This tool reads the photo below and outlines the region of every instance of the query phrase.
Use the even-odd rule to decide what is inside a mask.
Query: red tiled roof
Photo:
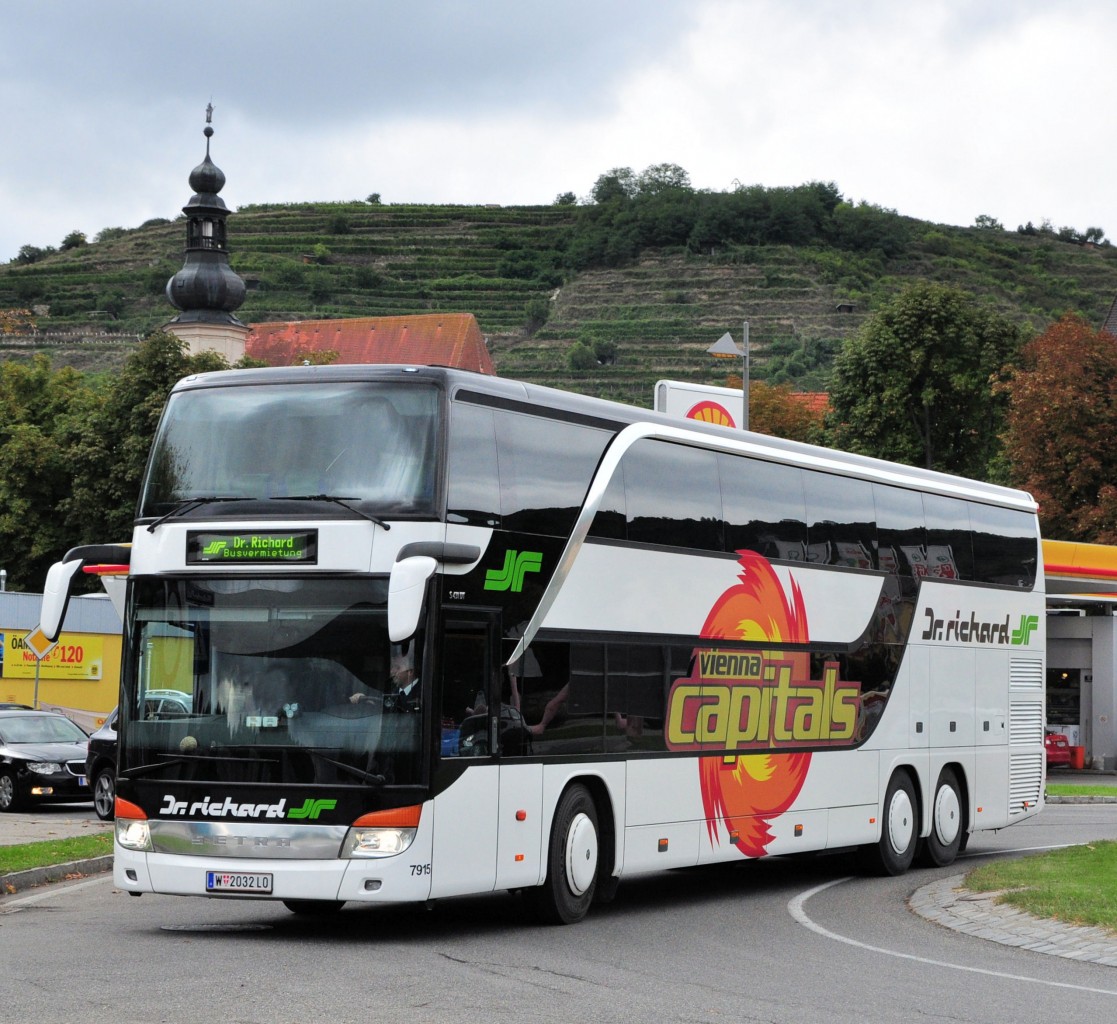
[[[791,392],[789,397],[803,406],[816,418],[821,420],[828,409],[829,395],[824,392],[803,393],[797,392]]]
[[[493,363],[475,317],[467,313],[402,316],[264,323],[252,324],[246,340],[246,355],[274,366],[294,364],[300,353],[334,350],[339,353],[338,364],[398,364],[443,365],[495,375]]]

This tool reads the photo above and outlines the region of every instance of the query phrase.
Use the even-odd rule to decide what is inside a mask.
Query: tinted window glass
[[[140,516],[163,515],[178,503],[206,496],[265,499],[330,494],[383,510],[430,513],[433,508],[439,394],[431,387],[376,384],[304,382],[300,383],[187,389],[171,396],[157,435],[141,501]],[[244,505],[232,502],[209,513],[215,515],[244,515]]]
[[[1030,588],[1034,585],[1039,554],[1035,519],[1030,514],[1021,511],[971,503],[970,510],[976,578],[984,582]]]
[[[875,552],[876,544],[871,484],[862,480],[805,470],[803,477],[807,516],[808,549],[811,562],[865,569],[876,568]]]
[[[918,492],[877,484],[873,488],[878,541],[878,566],[885,571],[904,576],[915,576],[913,565],[917,562],[922,565],[925,561],[924,550],[926,539],[922,497]]]
[[[504,411],[495,411],[503,525],[505,529],[562,536],[569,534],[610,434],[604,430],[577,424]]]
[[[713,452],[664,442],[645,440],[636,443],[624,457],[629,541],[722,551],[721,499],[716,457]]]
[[[947,579],[973,579],[973,560],[971,544],[968,504],[963,500],[932,494],[923,494],[927,531],[924,566],[922,574]]]
[[[602,645],[538,641],[529,648],[521,675],[506,680],[506,701],[520,712],[530,739],[531,753],[548,755],[601,753],[604,741],[603,672],[604,650]]]
[[[615,471],[610,480],[605,494],[590,529],[590,536],[619,540],[623,540],[627,538],[625,493],[623,463]]]
[[[726,551],[753,550],[771,559],[806,561],[806,536],[802,473],[798,468],[720,453],[718,457],[725,523]]]
[[[671,647],[608,644],[606,648],[606,716],[605,721],[606,747],[607,751],[640,750],[665,750],[663,729],[666,695],[673,677],[671,673]],[[684,666],[688,663],[685,655],[681,660]],[[675,674],[685,674],[685,669]]]
[[[500,503],[498,467],[493,410],[457,402],[452,408],[448,466],[448,518],[450,522],[498,527]]]

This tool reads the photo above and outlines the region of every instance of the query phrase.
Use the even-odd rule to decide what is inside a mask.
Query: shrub
[[[567,359],[570,369],[576,371],[584,371],[596,368],[599,364],[593,350],[582,342],[575,342],[569,351]]]

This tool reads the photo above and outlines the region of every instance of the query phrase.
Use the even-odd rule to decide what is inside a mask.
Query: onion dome
[[[232,314],[244,301],[246,290],[244,281],[229,267],[226,232],[227,207],[218,194],[225,184],[225,174],[211,161],[210,150],[212,104],[207,109],[205,158],[191,173],[188,180],[195,193],[183,209],[187,228],[184,267],[167,282],[166,297],[181,313],[171,323],[204,322],[242,324]]]

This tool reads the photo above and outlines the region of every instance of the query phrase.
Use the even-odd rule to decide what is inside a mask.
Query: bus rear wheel
[[[914,788],[910,778],[906,772],[898,771],[890,779],[884,800],[881,836],[876,844],[865,848],[868,866],[875,874],[896,876],[904,873],[911,866],[918,843],[918,832],[917,803]]]
[[[598,871],[599,838],[596,807],[589,791],[580,783],[567,788],[560,800],[554,818],[548,850],[547,875],[544,885],[532,894],[539,917],[546,923],[571,924],[584,918],[594,898]]]
[[[944,768],[937,781],[931,809],[931,832],[921,845],[919,860],[924,867],[941,867],[953,863],[960,849],[964,832],[962,817],[962,801],[956,774],[951,768]]]

